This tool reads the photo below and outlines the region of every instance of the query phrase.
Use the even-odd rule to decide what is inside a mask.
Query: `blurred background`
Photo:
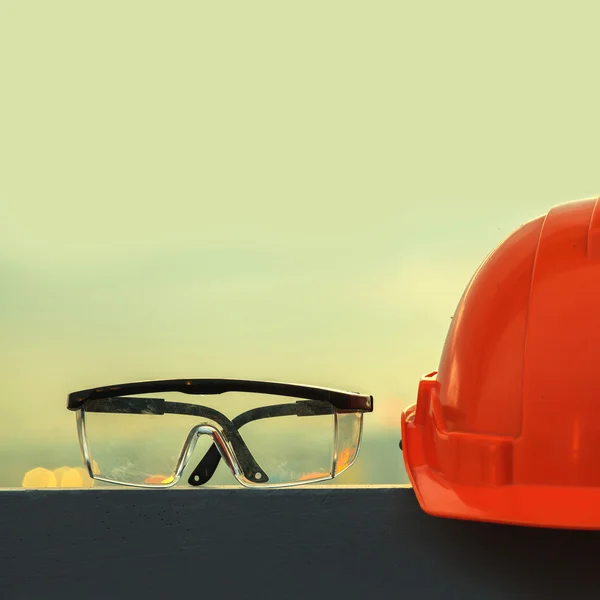
[[[159,2],[152,0],[21,2],[6,0],[0,4],[0,365],[0,487],[21,487],[29,470],[82,467],[73,413],[66,410],[66,395],[76,389],[136,380],[185,377],[240,377],[305,383],[372,393],[376,411],[366,417],[361,457],[335,484],[407,482],[398,448],[400,411],[414,401],[419,376],[435,369],[454,309],[471,275],[492,248],[518,226],[557,204],[598,194],[598,52],[596,28],[600,7],[596,2],[355,1]],[[63,470],[55,477],[79,485],[73,470]]]

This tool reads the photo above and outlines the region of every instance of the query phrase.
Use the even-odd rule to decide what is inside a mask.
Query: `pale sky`
[[[71,444],[79,467],[74,415],[65,410],[66,393],[79,388],[142,379],[178,377],[244,377],[313,383],[374,394],[377,411],[365,419],[366,436],[398,428],[400,410],[414,401],[419,376],[436,368],[448,325],[464,287],[487,253],[514,229],[554,205],[598,194],[597,24],[600,13],[597,3],[482,2],[201,2],[111,1],[97,4],[56,1],[0,4],[0,253],[1,297],[0,459],[28,446],[39,448],[41,463],[53,468],[52,447]]]

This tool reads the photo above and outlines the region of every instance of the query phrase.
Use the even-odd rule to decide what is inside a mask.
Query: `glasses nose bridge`
[[[203,435],[207,435],[211,437],[221,456],[228,466],[234,475],[242,475],[241,469],[230,445],[224,436],[223,432],[213,425],[205,422],[197,425],[191,430],[185,443],[181,458],[179,462],[178,474],[180,477],[187,465],[194,451],[198,439]]]

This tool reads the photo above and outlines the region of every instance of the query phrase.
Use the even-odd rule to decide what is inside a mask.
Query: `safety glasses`
[[[373,396],[325,388],[285,383],[227,379],[179,379],[128,383],[79,391],[69,394],[67,408],[77,412],[77,425],[81,450],[91,478],[110,483],[139,487],[164,488],[173,486],[179,481],[191,458],[201,435],[211,436],[212,442],[189,476],[188,483],[193,486],[205,485],[214,475],[221,460],[225,462],[237,480],[246,487],[283,487],[330,480],[352,466],[359,452],[364,414],[373,411]],[[217,398],[219,410],[207,405],[222,393],[225,397]],[[191,396],[202,397],[199,404]],[[230,418],[225,411],[237,414]]]

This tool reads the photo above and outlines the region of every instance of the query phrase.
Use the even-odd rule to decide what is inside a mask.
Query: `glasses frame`
[[[212,477],[221,459],[225,460],[236,480],[245,487],[288,487],[330,480],[336,476],[338,417],[340,413],[366,413],[374,411],[373,396],[329,388],[282,382],[232,379],[172,379],[125,383],[81,390],[70,393],[67,400],[67,409],[77,412],[77,424],[80,446],[90,477],[107,483],[145,488],[168,488],[174,486],[179,480],[190,459],[199,435],[206,434],[212,436],[213,444],[188,478],[188,484],[192,486],[203,485]],[[172,482],[162,484],[138,484],[112,480],[95,474],[87,440],[85,420],[86,407],[94,412],[153,414],[175,413],[208,418],[218,423],[223,432],[208,424],[199,425],[191,429],[180,453]],[[267,475],[258,465],[238,432],[238,428],[252,420],[284,415],[309,416],[318,414],[333,414],[335,421],[334,457],[331,476],[305,481],[269,484]],[[178,392],[194,395],[216,395],[228,392],[239,392],[281,396],[304,400],[293,403],[256,408],[243,413],[231,421],[221,413],[207,407],[179,402],[169,402],[159,398],[122,398],[131,395],[158,392]],[[363,421],[361,417],[355,458],[344,469],[350,468],[357,458],[360,450]]]

